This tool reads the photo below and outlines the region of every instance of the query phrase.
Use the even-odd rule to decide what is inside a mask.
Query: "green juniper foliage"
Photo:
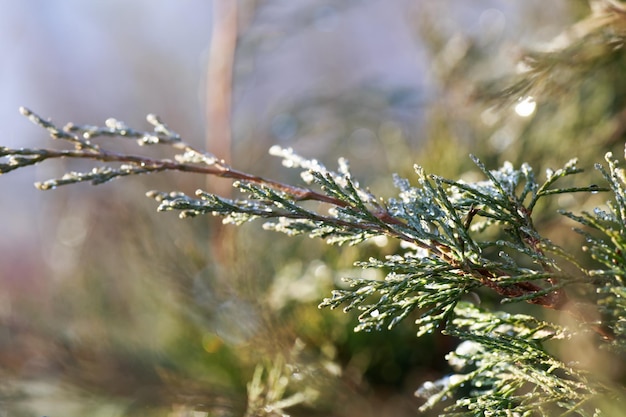
[[[390,328],[409,316],[415,319],[418,337],[436,330],[462,341],[447,357],[453,373],[440,380],[425,383],[415,394],[425,399],[422,410],[434,408],[447,415],[601,415],[605,404],[623,401],[622,387],[560,358],[550,344],[566,343],[580,333],[594,334],[597,343],[622,356],[626,351],[626,311],[624,277],[626,273],[626,176],[611,153],[606,155],[606,165],[597,165],[606,185],[576,186],[573,179],[582,172],[573,159],[559,169],[537,175],[527,163],[517,168],[508,163],[493,171],[473,156],[474,163],[484,179],[474,182],[448,179],[426,173],[416,165],[416,180],[394,177],[397,197],[386,200],[377,197],[352,177],[347,161],[340,158],[337,170],[328,169],[321,162],[300,157],[293,150],[273,147],[270,152],[282,158],[284,166],[300,170],[304,185],[290,185],[238,171],[212,155],[193,148],[155,116],[147,117],[154,129],[148,132],[135,130],[116,120],[108,120],[104,127],[68,125],[61,128],[24,108],[21,112],[53,137],[74,145],[66,150],[0,148],[0,174],[59,157],[87,159],[105,163],[87,172],[70,172],[59,178],[35,184],[44,190],[86,181],[96,185],[124,176],[176,170],[232,178],[242,197],[226,198],[199,190],[192,196],[174,192],[151,191],[146,194],[158,202],[160,211],[178,210],[181,217],[211,214],[238,225],[262,217],[267,229],[290,234],[324,238],[328,243],[355,245],[379,235],[402,241],[402,251],[384,259],[371,259],[358,263],[359,267],[381,269],[386,275],[383,280],[348,278],[346,287],[333,291],[332,296],[322,301],[319,306],[361,311],[356,331]],[[543,236],[533,223],[533,214],[542,201],[559,194],[608,192],[611,197],[606,207],[589,213],[562,213],[579,223],[586,249],[597,262],[597,269],[586,269],[577,259]],[[172,160],[116,153],[96,142],[101,136],[136,140],[139,145],[169,145],[177,152]],[[505,313],[479,301],[481,296],[499,299],[503,303],[527,303],[562,312],[575,324],[565,325],[526,315]],[[266,390],[271,397],[263,399],[263,370],[259,367],[250,385],[250,403],[273,403],[281,407],[300,401],[299,394],[281,401],[285,388]],[[284,372],[282,364],[269,371],[267,384],[281,384],[275,372]]]

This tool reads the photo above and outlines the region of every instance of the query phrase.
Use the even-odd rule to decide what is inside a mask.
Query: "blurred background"
[[[350,160],[354,175],[384,198],[392,195],[391,173],[411,177],[414,162],[437,174],[455,177],[472,173],[471,152],[494,168],[504,161],[533,163],[538,172],[578,156],[587,169],[623,139],[622,97],[610,66],[587,82],[568,85],[560,100],[517,97],[531,106],[506,105],[495,108],[491,102],[474,99],[481,84],[515,72],[517,60],[525,48],[540,48],[589,11],[587,1],[519,2],[430,0],[174,1],[0,1],[0,92],[1,145],[15,147],[61,146],[17,113],[22,104],[54,122],[101,125],[112,116],[135,128],[150,130],[144,115],[154,112],[195,147],[208,149],[242,170],[288,182],[299,182],[298,173],[286,170],[266,152],[273,143],[291,147],[332,167],[341,155]],[[174,213],[156,213],[156,204],[143,196],[149,189],[191,191],[199,188],[229,194],[229,182],[175,173],[124,179],[94,188],[86,183],[50,192],[36,191],[32,184],[88,165],[64,160],[14,172],[0,178],[0,416],[239,416],[249,412],[247,387],[258,364],[283,368],[291,383],[286,394],[305,392],[305,402],[288,410],[291,415],[382,416],[415,416],[421,401],[412,394],[421,383],[449,373],[444,357],[456,342],[437,335],[417,339],[410,319],[390,332],[354,334],[355,316],[316,308],[343,277],[376,276],[352,267],[355,260],[394,252],[394,244],[338,248],[302,237],[290,238],[262,230],[259,223],[235,229],[206,218],[179,220]],[[140,153],[130,142],[117,149]],[[550,226],[553,218],[537,219]],[[559,244],[559,229],[551,231]]]

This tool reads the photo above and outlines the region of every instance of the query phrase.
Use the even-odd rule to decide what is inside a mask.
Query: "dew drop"
[[[515,107],[515,112],[521,117],[529,117],[535,112],[536,108],[536,102],[533,97],[529,96],[519,100]]]

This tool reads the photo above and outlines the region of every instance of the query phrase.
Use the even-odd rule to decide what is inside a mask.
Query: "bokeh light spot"
[[[527,96],[518,102],[515,107],[515,111],[519,116],[524,117],[529,117],[535,112],[536,108],[536,102],[533,97]]]

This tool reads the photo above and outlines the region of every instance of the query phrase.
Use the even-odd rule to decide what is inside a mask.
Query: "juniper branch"
[[[137,173],[152,173],[166,171],[177,171],[202,174],[260,184],[285,192],[295,201],[304,201],[308,200],[326,203],[340,207],[346,207],[349,203],[309,189],[291,185],[254,175],[234,169],[225,162],[206,152],[200,151],[182,140],[179,135],[172,131],[155,115],[149,114],[146,119],[155,126],[153,133],[131,129],[122,122],[108,118],[106,127],[88,126],[68,124],[62,129],[23,106],[19,111],[32,122],[47,130],[53,138],[66,140],[76,145],[74,150],[33,149],[0,147],[0,157],[10,157],[9,163],[0,165],[0,175],[19,168],[36,164],[49,159],[69,158],[80,159],[89,159],[104,162],[118,162],[140,166],[144,170]],[[162,159],[112,152],[92,143],[91,140],[100,137],[121,137],[137,139],[140,145],[166,144],[185,153],[176,156],[176,160]],[[51,189],[54,184],[54,179],[45,183],[50,185],[42,189]],[[381,218],[386,215],[381,213]]]
[[[542,350],[541,342],[562,335],[562,331],[517,316],[508,318],[469,306],[462,298],[482,287],[495,291],[506,302],[526,302],[561,310],[568,304],[567,287],[574,284],[588,284],[599,278],[604,285],[599,289],[598,310],[609,316],[623,304],[626,261],[621,252],[626,250],[626,203],[623,172],[608,155],[609,169],[598,167],[610,187],[557,185],[581,171],[573,160],[557,171],[548,170],[544,183],[538,182],[532,168],[525,164],[518,170],[508,163],[497,170],[489,170],[478,158],[472,158],[486,179],[472,184],[429,175],[416,165],[418,187],[395,175],[398,197],[384,201],[362,186],[351,175],[347,161],[340,159],[337,171],[330,170],[317,161],[301,157],[291,150],[274,147],[269,152],[282,158],[285,166],[301,169],[305,186],[295,186],[237,170],[213,155],[195,149],[153,114],[147,117],[154,130],[149,132],[131,129],[122,122],[110,118],[103,127],[68,124],[63,129],[24,108],[21,112],[36,124],[47,130],[52,138],[67,141],[73,149],[12,149],[0,146],[0,157],[9,161],[0,164],[0,174],[56,158],[83,159],[105,163],[87,172],[69,172],[61,178],[36,183],[41,190],[84,181],[99,184],[124,176],[174,171],[228,178],[247,197],[230,199],[198,190],[193,197],[177,192],[150,191],[146,194],[159,202],[159,210],[178,210],[182,217],[204,214],[224,216],[224,221],[239,224],[259,218],[267,220],[266,228],[294,235],[299,234],[325,238],[331,243],[356,243],[382,234],[407,243],[407,249],[386,259],[357,263],[364,268],[377,268],[386,272],[385,280],[348,279],[349,287],[335,290],[320,306],[360,310],[358,331],[393,327],[417,310],[418,336],[438,329],[480,345],[481,366],[430,394],[427,407],[463,385],[481,381],[490,384],[492,391],[481,391],[457,403],[450,411],[479,406],[485,409],[505,400],[525,413],[532,403],[540,403],[547,410],[555,404],[582,402],[601,391],[598,387],[584,391],[585,376],[561,364]],[[609,191],[616,195],[607,212],[564,214],[608,236],[610,243],[582,231],[592,246],[592,255],[607,267],[587,272],[578,261],[539,233],[533,222],[533,212],[538,200],[562,193]],[[114,152],[98,141],[114,137],[136,140],[139,145],[165,145],[177,151],[172,160]],[[603,323],[588,323],[585,315],[567,307],[581,323],[588,324],[616,348],[626,347],[626,318],[618,315]],[[555,256],[578,268],[579,277],[564,273]],[[563,382],[546,370],[547,366],[569,375]],[[535,386],[527,395],[517,395],[528,386]],[[493,239],[482,232],[494,228]],[[313,207],[301,204],[306,201],[320,203]],[[512,334],[501,331],[509,324]],[[506,377],[494,378],[497,371]]]
[[[507,164],[501,171],[489,171],[477,158],[473,160],[487,178],[487,182],[470,184],[425,174],[417,168],[421,189],[414,188],[404,180],[396,178],[402,200],[390,200],[387,204],[358,184],[351,176],[347,161],[340,159],[338,172],[329,170],[317,161],[303,158],[288,149],[272,148],[271,153],[282,157],[286,166],[304,169],[303,178],[309,185],[317,185],[321,190],[287,184],[234,169],[225,162],[188,144],[156,116],[150,114],[147,119],[154,129],[150,132],[136,130],[115,119],[108,119],[103,127],[68,124],[63,129],[22,107],[21,112],[32,122],[47,130],[53,138],[65,140],[75,146],[68,150],[0,148],[0,157],[8,157],[10,162],[0,165],[0,174],[55,158],[89,159],[106,163],[121,163],[119,167],[103,166],[84,173],[70,172],[61,177],[36,184],[41,189],[51,189],[57,186],[86,181],[98,184],[123,176],[171,171],[194,173],[233,179],[236,187],[250,196],[246,199],[230,200],[198,190],[195,198],[176,193],[150,192],[149,196],[160,201],[159,210],[180,210],[183,216],[209,213],[224,216],[226,221],[241,223],[255,218],[276,219],[268,228],[292,234],[304,233],[326,238],[335,243],[356,243],[376,235],[386,235],[412,244],[450,268],[448,279],[454,274],[467,282],[453,295],[449,308],[464,293],[479,284],[490,288],[507,299],[522,300],[552,308],[561,308],[567,298],[556,280],[558,271],[553,268],[554,262],[543,253],[543,247],[553,247],[535,231],[531,217],[533,205],[542,197],[558,193],[591,190],[585,187],[560,189],[550,188],[560,178],[580,172],[572,161],[561,170],[549,173],[547,181],[541,186],[536,183],[532,169],[525,164],[520,171]],[[525,273],[491,263],[481,255],[482,249],[490,246],[508,247],[530,258],[541,267],[547,287],[517,278]],[[136,140],[139,145],[167,145],[180,152],[172,159],[162,159],[114,152],[95,142],[97,138],[119,137]],[[493,242],[476,241],[474,233],[487,226],[471,225],[478,218],[488,225],[500,224],[512,239]],[[299,202],[313,201],[330,205],[333,209],[327,214],[304,208]]]
[[[234,179],[234,185],[249,196],[245,199],[227,199],[198,190],[195,197],[154,191],[147,194],[160,203],[159,210],[179,210],[183,217],[201,214],[224,215],[225,221],[238,224],[258,218],[277,220],[266,224],[266,228],[291,234],[308,234],[313,237],[322,237],[333,243],[357,243],[372,236],[385,235],[404,241],[425,252],[424,262],[417,263],[405,275],[391,276],[380,284],[352,282],[365,290],[360,297],[353,298],[354,289],[336,292],[321,304],[335,307],[347,301],[365,311],[361,316],[361,328],[377,327],[388,321],[392,327],[416,308],[426,309],[419,325],[421,334],[445,322],[462,296],[480,286],[490,288],[509,301],[524,301],[550,308],[562,309],[568,299],[563,288],[574,281],[567,276],[562,284],[556,281],[559,274],[555,261],[544,254],[543,249],[556,247],[536,233],[531,218],[533,205],[542,197],[565,192],[599,190],[586,187],[556,189],[551,186],[560,179],[580,172],[573,160],[562,169],[549,173],[544,185],[537,184],[531,168],[525,165],[517,171],[510,164],[497,171],[490,171],[475,157],[475,162],[488,181],[470,184],[425,174],[420,168],[416,168],[421,189],[413,187],[405,180],[396,177],[401,199],[384,202],[362,187],[351,176],[347,161],[340,159],[338,172],[329,170],[318,161],[302,158],[291,150],[272,147],[271,153],[282,157],[286,166],[304,169],[302,177],[310,185],[315,185],[322,190],[286,184],[237,170],[212,155],[195,149],[153,114],[147,119],[154,128],[152,132],[135,130],[114,119],[107,120],[104,127],[68,124],[62,129],[25,108],[21,112],[33,122],[47,130],[53,138],[67,140],[75,149],[65,150],[0,148],[0,156],[9,157],[9,163],[0,165],[0,173],[56,158],[74,158],[121,163],[120,167],[101,166],[85,173],[69,172],[61,178],[38,183],[40,189],[51,189],[61,185],[85,181],[99,184],[121,176],[169,171],[196,173]],[[137,140],[139,145],[165,144],[181,152],[172,159],[161,159],[113,152],[94,142],[103,137],[119,137]],[[521,268],[502,250],[500,255],[503,261],[493,263],[482,254],[483,248],[494,247],[511,249],[529,258],[540,267],[537,271]],[[478,241],[474,235],[490,225],[499,225],[510,239],[491,241]],[[333,208],[327,214],[300,206],[304,200],[328,204]],[[365,300],[376,291],[383,296],[376,304],[367,304]],[[484,225],[473,224],[479,219]]]

